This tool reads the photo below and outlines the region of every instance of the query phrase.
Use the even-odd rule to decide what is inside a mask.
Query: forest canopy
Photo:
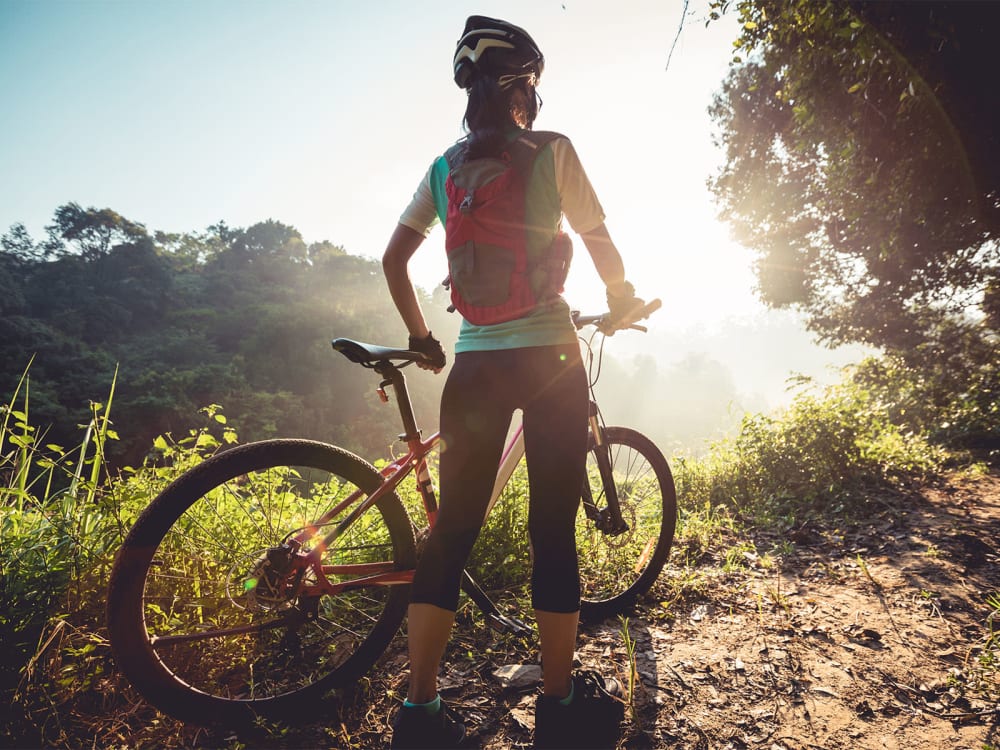
[[[289,434],[333,441],[357,450],[382,453],[397,430],[395,414],[374,401],[372,377],[333,352],[328,342],[337,335],[384,343],[401,342],[400,328],[377,261],[352,255],[330,242],[306,243],[295,228],[270,219],[242,229],[221,223],[195,233],[155,233],[109,209],[84,208],[72,202],[56,209],[45,239],[36,242],[19,223],[3,235],[0,256],[0,386],[10,395],[31,359],[29,400],[32,419],[50,430],[45,441],[66,446],[79,443],[79,425],[89,419],[88,402],[105,398],[118,371],[113,416],[124,441],[110,447],[113,463],[136,465],[161,433],[185,434],[201,407],[219,403],[249,439]],[[434,415],[439,381],[422,377],[413,385],[418,414]],[[457,325],[440,303],[426,305],[435,329],[444,332]]]
[[[995,69],[995,31],[1000,25],[1000,4],[960,2],[841,2],[837,0],[757,0],[713,3],[716,12],[738,12],[743,33],[735,43],[733,66],[711,110],[727,160],[710,184],[738,240],[756,251],[760,295],[768,305],[803,309],[814,332],[826,343],[862,342],[904,355],[917,367],[926,364],[959,339],[964,348],[992,350],[1000,325],[1000,99],[993,94],[987,71]]]

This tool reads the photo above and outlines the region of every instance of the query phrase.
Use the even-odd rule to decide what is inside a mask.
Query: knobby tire
[[[322,443],[302,440],[270,440],[238,447],[214,456],[176,479],[142,512],[117,555],[109,585],[107,613],[112,649],[117,664],[132,684],[148,701],[167,714],[196,723],[234,723],[260,716],[281,717],[297,712],[335,688],[351,684],[373,665],[397,632],[408,603],[408,583],[353,588],[334,596],[292,596],[285,585],[269,586],[269,581],[281,579],[267,554],[353,492],[366,497],[383,483],[373,465],[348,452]],[[325,571],[344,570],[350,565],[375,565],[396,570],[413,569],[416,557],[412,525],[396,493],[390,493],[359,517],[338,540],[321,554]],[[315,535],[321,537],[346,511]],[[311,584],[308,571],[298,581]]]
[[[599,529],[593,520],[586,515],[585,504],[589,496],[600,511],[607,507],[606,494],[596,462],[598,448],[591,434],[588,457],[588,481],[584,488],[584,500],[577,516],[577,534],[582,592],[581,617],[591,621],[603,619],[623,612],[652,587],[667,561],[676,528],[677,512],[675,484],[668,463],[654,443],[637,431],[623,427],[605,427],[604,437],[612,465],[612,471],[622,511],[628,530],[618,535],[610,535]]]

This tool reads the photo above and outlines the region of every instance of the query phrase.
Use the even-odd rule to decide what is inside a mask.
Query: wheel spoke
[[[396,496],[391,493],[358,517],[315,564],[302,557],[310,553],[302,532],[353,492],[365,497],[383,481],[374,468],[338,450],[306,441],[270,441],[230,450],[192,470],[190,479],[176,482],[158,497],[130,534],[112,576],[108,607],[112,644],[117,661],[135,686],[166,712],[215,718],[221,704],[212,701],[266,701],[261,710],[295,706],[302,691],[318,696],[324,688],[353,680],[381,654],[405,613],[408,596],[406,585],[375,585],[329,594],[316,572],[344,566],[345,576],[332,576],[329,582],[339,584],[360,577],[349,570],[412,570],[415,555],[411,524]],[[138,570],[123,561],[138,556]],[[190,487],[210,488],[192,497]]]
[[[625,531],[616,534],[604,531],[605,526],[588,518],[582,510],[578,515],[577,526],[584,614],[607,616],[628,605],[635,596],[648,589],[664,564],[673,535],[676,511],[673,482],[666,461],[652,443],[631,429],[606,427],[605,444]],[[597,464],[597,453],[592,449],[588,459],[589,491],[599,512],[606,515],[609,494],[603,484]]]

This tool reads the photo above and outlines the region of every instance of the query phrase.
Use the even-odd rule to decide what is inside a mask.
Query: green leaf
[[[164,451],[168,449],[168,445],[167,442],[163,436],[158,436],[153,442],[154,448],[158,450]]]
[[[21,448],[26,448],[32,445],[34,441],[30,436],[16,435],[10,435],[9,440],[15,445]]]
[[[218,446],[219,444],[218,440],[208,433],[203,433],[198,436],[195,446],[197,448],[209,447],[213,448]]]
[[[863,88],[864,84],[859,82],[850,87],[848,90],[848,93],[854,93],[858,91]]]

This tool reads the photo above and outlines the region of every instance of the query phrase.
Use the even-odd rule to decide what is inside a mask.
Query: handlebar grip
[[[649,317],[654,312],[662,307],[662,302],[659,298],[655,298],[645,305],[640,312],[638,319],[643,319]]]

